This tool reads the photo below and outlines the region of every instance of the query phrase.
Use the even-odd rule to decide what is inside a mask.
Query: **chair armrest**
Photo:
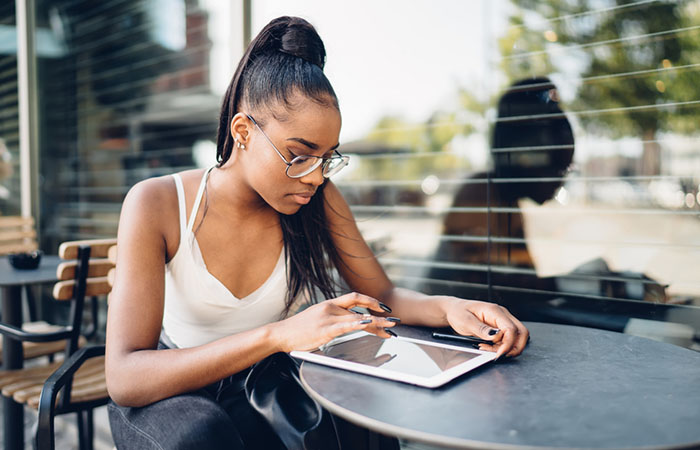
[[[36,448],[39,450],[54,450],[54,413],[56,405],[56,398],[58,393],[67,383],[71,382],[73,375],[82,365],[86,360],[95,357],[100,356],[105,354],[105,345],[96,345],[81,348],[62,364],[45,382],[41,392],[38,410],[38,426],[36,440]]]
[[[26,331],[20,328],[2,323],[0,323],[0,334],[15,340],[33,342],[47,342],[65,339],[70,339],[72,332],[72,327],[65,327],[61,330],[49,332],[34,332]]]

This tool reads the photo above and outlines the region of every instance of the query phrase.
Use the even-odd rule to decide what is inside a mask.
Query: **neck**
[[[244,177],[236,170],[236,166],[227,163],[221,168],[215,167],[210,174],[207,184],[210,208],[232,221],[243,220],[249,221],[258,217],[267,217],[272,214],[277,215],[276,211],[267,204],[246,182]]]

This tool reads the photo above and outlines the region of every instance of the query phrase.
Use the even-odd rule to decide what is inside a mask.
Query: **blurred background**
[[[215,135],[221,98],[247,41],[271,19],[280,15],[300,15],[316,25],[328,52],[326,71],[339,97],[343,119],[340,152],[352,155],[350,166],[334,179],[351,205],[363,233],[396,284],[427,291],[495,301],[512,308],[522,319],[569,323],[627,332],[700,350],[700,132],[700,0],[657,1],[585,0],[441,0],[325,2],[318,0],[236,0],[36,0],[30,11],[36,56],[30,60],[29,90],[35,98],[33,133],[35,156],[21,183],[16,2],[0,3],[0,215],[20,214],[23,196],[30,199],[43,251],[54,254],[60,242],[72,239],[116,236],[120,205],[128,189],[141,179],[215,163]]]

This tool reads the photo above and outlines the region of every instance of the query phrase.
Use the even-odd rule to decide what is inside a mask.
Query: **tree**
[[[700,116],[700,105],[695,103],[700,96],[700,85],[696,81],[700,55],[700,1],[661,1],[638,4],[619,0],[586,0],[573,2],[569,0],[523,0],[517,2],[518,7],[536,13],[539,17],[541,41],[551,41],[545,53],[523,41],[514,47],[530,51],[526,58],[531,66],[535,61],[549,57],[555,67],[574,57],[585,66],[580,75],[581,81],[574,101],[569,106],[569,111],[578,111],[580,122],[588,131],[613,137],[636,135],[642,138],[644,145],[641,174],[652,175],[660,173],[660,148],[656,140],[660,131],[687,133],[695,130]],[[514,53],[504,52],[506,58]]]

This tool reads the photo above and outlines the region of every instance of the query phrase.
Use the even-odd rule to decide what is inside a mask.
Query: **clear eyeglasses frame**
[[[246,117],[251,120],[286,165],[286,175],[291,178],[301,178],[311,173],[322,165],[322,173],[324,178],[329,178],[338,172],[348,164],[350,157],[340,154],[337,150],[333,151],[338,155],[328,158],[310,155],[303,155],[297,156],[290,161],[287,160],[251,115],[246,114]]]

